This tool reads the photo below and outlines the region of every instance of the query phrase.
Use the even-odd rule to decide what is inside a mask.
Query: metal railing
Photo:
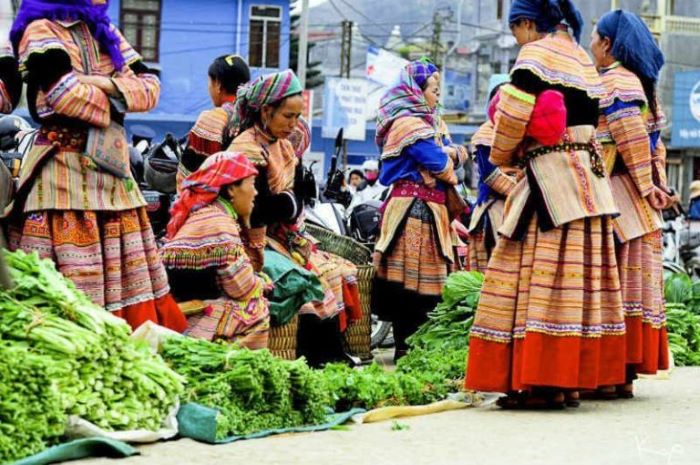
[[[700,35],[700,18],[681,16],[672,16],[640,15],[648,25],[652,33],[658,36],[665,33],[670,33],[694,35]]]

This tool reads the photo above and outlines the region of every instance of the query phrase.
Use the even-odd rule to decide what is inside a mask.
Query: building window
[[[161,13],[161,0],[121,0],[120,21],[121,29],[126,39],[136,51],[140,53],[144,60],[148,62],[159,62],[159,48]]]
[[[281,8],[268,6],[252,6],[250,17],[249,50],[249,65],[253,67],[266,68],[278,68],[280,64],[280,48],[282,12]]]

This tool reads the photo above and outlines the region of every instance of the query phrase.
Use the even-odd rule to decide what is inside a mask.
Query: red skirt
[[[23,215],[20,223],[9,229],[9,241],[11,250],[37,251],[41,257],[53,260],[61,273],[68,278],[95,303],[123,318],[135,329],[147,320],[182,333],[187,327],[187,321],[170,294],[167,276],[158,253],[155,239],[145,209],[140,208],[116,212],[108,211],[103,212],[68,210],[55,210],[34,212]]]
[[[627,363],[634,366],[637,373],[654,374],[659,370],[669,369],[669,354],[664,299],[663,264],[663,248],[661,231],[657,231],[629,241],[618,246],[617,255],[622,291],[623,307],[625,314],[626,329]]]
[[[625,378],[625,351],[624,320],[611,221],[606,216],[579,220],[546,232],[539,231],[534,217],[523,242],[501,237],[492,254],[485,277],[484,285],[471,334],[469,357],[465,384],[468,389],[493,392],[512,392],[537,387],[553,387],[569,389],[593,389],[603,385],[623,383]]]

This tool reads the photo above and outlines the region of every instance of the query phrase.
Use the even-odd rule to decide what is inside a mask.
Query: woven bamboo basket
[[[318,248],[322,250],[339,256],[348,260],[357,266],[358,272],[358,283],[363,313],[363,317],[361,321],[351,324],[345,332],[346,351],[364,360],[371,358],[371,291],[375,270],[371,263],[371,252],[368,248],[351,238],[338,235],[326,229],[307,223],[306,231],[318,241]]]
[[[270,330],[268,347],[271,353],[277,357],[288,360],[294,360],[298,357],[296,356],[297,344],[298,315],[295,315],[291,321],[284,325],[280,326],[273,326]]]

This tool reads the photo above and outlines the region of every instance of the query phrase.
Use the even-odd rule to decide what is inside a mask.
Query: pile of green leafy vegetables
[[[676,366],[695,366],[700,365],[700,280],[693,281],[687,274],[677,273],[667,277],[665,283],[666,315],[669,344]]]
[[[395,372],[387,371],[376,363],[361,370],[354,370],[342,364],[329,364],[323,370],[323,376],[327,391],[332,394],[335,410],[342,410],[355,407],[371,409],[384,406],[405,405],[422,405],[443,399],[450,393],[460,390],[465,371],[469,333],[483,283],[483,275],[477,272],[457,272],[449,275],[443,290],[441,301],[428,317],[428,321],[408,340],[410,347],[408,354],[398,361]]]
[[[274,357],[268,350],[247,350],[231,344],[212,342],[184,337],[171,337],[164,342],[161,354],[174,370],[186,378],[187,386],[183,401],[195,402],[218,410],[216,437],[221,439],[234,435],[243,435],[265,430],[286,428],[323,422],[328,412],[329,399],[320,378],[320,373],[308,367],[304,359],[289,361]]]
[[[174,407],[183,388],[183,379],[166,365],[148,346],[130,339],[131,329],[124,321],[94,304],[67,279],[58,272],[51,261],[40,259],[36,253],[28,254],[18,250],[4,255],[15,285],[12,289],[0,291],[0,343],[2,353],[16,355],[16,359],[8,363],[9,356],[2,355],[4,364],[0,372],[0,385],[3,389],[0,425],[0,463],[22,457],[56,443],[65,432],[66,416],[78,416],[108,431],[120,431],[140,429],[157,430]],[[24,368],[13,369],[19,360],[26,360]],[[35,413],[39,408],[46,414],[43,420]],[[18,395],[30,392],[35,395]]]

